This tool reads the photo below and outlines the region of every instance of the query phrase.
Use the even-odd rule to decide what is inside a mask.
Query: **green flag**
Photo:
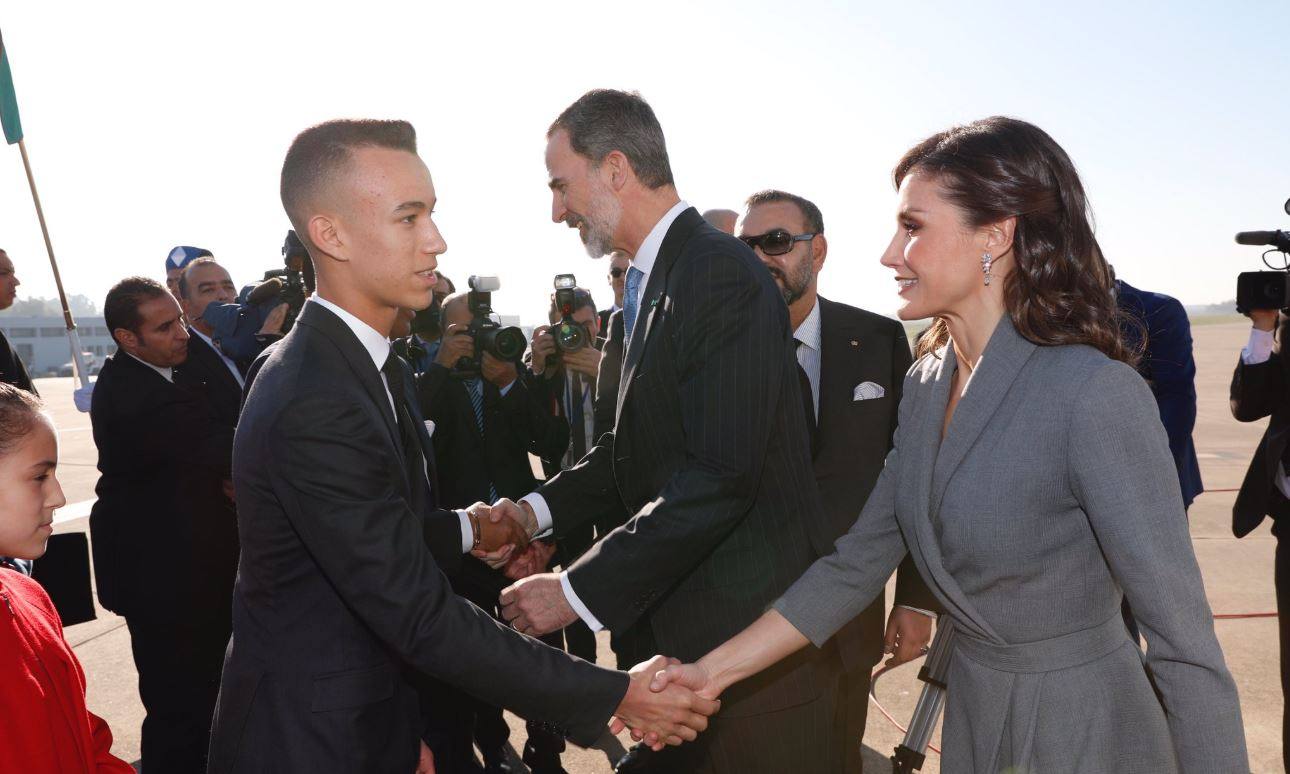
[[[0,122],[3,126],[3,130],[7,144],[15,144],[23,139],[23,135],[16,96],[6,48],[0,35]]]

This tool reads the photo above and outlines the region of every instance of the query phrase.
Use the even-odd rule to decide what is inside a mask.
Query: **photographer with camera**
[[[546,380],[556,398],[558,416],[571,425],[571,444],[559,460],[543,458],[543,467],[549,477],[573,465],[584,456],[594,443],[593,407],[596,380],[600,362],[599,336],[600,328],[595,304],[589,291],[575,286],[573,275],[558,275],[549,312],[550,325],[537,327],[532,335],[531,368],[533,373]]]
[[[1238,278],[1237,309],[1252,320],[1252,330],[1235,368],[1230,393],[1232,414],[1241,423],[1271,418],[1247,471],[1233,507],[1233,534],[1240,539],[1251,532],[1267,517],[1273,518],[1272,533],[1277,539],[1274,567],[1274,579],[1277,607],[1283,613],[1279,618],[1280,676],[1283,696],[1290,700],[1290,619],[1283,612],[1290,609],[1290,350],[1287,346],[1290,330],[1290,235],[1283,231],[1237,233],[1236,241],[1241,244],[1273,246],[1263,258],[1274,271],[1244,272]],[[1282,715],[1283,761],[1290,765],[1290,715]],[[1283,261],[1277,266],[1267,259],[1269,254],[1280,250]],[[1290,215],[1290,201],[1286,201],[1286,212]]]
[[[533,491],[538,485],[528,458],[529,451],[542,458],[558,458],[568,446],[568,427],[550,413],[545,399],[530,391],[520,360],[525,339],[518,329],[502,327],[491,319],[491,292],[497,288],[495,279],[471,277],[472,292],[452,294],[443,301],[440,319],[444,334],[433,364],[417,380],[418,397],[425,416],[434,422],[432,440],[438,472],[440,502],[446,507],[464,507],[479,501],[491,502],[500,497],[518,497]],[[472,738],[482,751],[486,772],[506,772],[505,751],[510,731],[499,708],[443,685],[439,689],[447,699],[426,708],[431,717],[431,745],[439,772],[472,771]],[[499,593],[510,581],[503,573],[472,557],[465,557],[461,570],[449,577],[456,593],[496,616]],[[530,722],[523,757],[533,772],[562,772],[558,755],[565,749],[562,737]],[[560,646],[558,633],[548,644]]]

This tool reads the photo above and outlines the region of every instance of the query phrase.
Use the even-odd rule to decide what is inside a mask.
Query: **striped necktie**
[[[484,406],[483,387],[482,379],[475,378],[467,381],[467,390],[469,394],[476,422],[482,441],[485,433],[484,416],[483,410]],[[495,502],[498,498],[497,492],[490,476],[489,487],[490,502]]]
[[[635,321],[638,313],[640,300],[640,286],[644,273],[632,265],[628,271],[625,283],[623,318],[624,326],[625,340],[630,342]]]

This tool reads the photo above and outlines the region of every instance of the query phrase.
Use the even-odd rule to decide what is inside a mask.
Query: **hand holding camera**
[[[531,341],[531,370],[536,374],[542,374],[547,378],[551,378],[556,372],[558,365],[556,344],[551,332],[551,326],[539,326],[534,329]]]

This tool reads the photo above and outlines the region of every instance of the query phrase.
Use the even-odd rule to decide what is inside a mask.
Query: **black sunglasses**
[[[616,279],[622,276],[626,273],[626,269],[618,267],[614,267],[609,270],[609,273],[611,277]]]
[[[812,240],[816,234],[812,233],[793,235],[785,229],[776,229],[758,236],[744,236],[738,237],[752,249],[760,248],[765,255],[772,256],[783,255],[792,250],[796,242]]]

